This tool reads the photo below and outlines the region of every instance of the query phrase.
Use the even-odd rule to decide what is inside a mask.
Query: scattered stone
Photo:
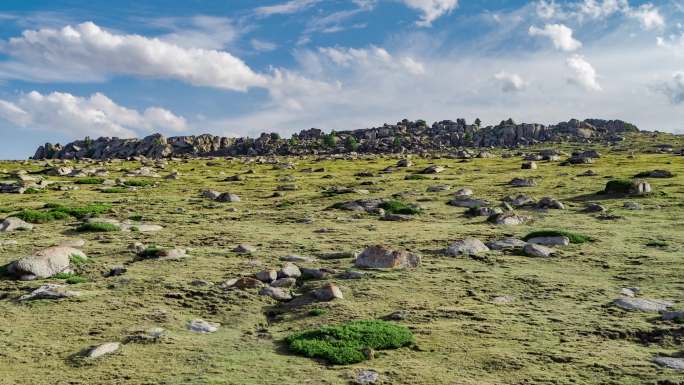
[[[2,223],[0,223],[0,232],[12,232],[20,230],[33,230],[33,225],[24,221],[19,218],[11,217],[7,217],[9,218],[4,219]]]
[[[278,277],[278,273],[277,271],[273,269],[268,269],[270,270],[264,270],[256,273],[255,276],[258,280],[263,281],[261,282],[269,283],[276,280]]]
[[[137,331],[125,337],[125,343],[129,343],[150,344],[160,342],[167,335],[167,331],[160,327],[154,327],[147,330],[141,331]]]
[[[226,192],[227,193],[221,193],[215,200],[218,202],[240,202],[241,200],[239,196],[238,195]]]
[[[404,168],[407,167],[411,167],[413,166],[413,162],[408,159],[401,159],[397,162],[396,167]]]
[[[476,208],[488,206],[490,205],[490,202],[480,199],[476,199],[460,196],[455,196],[448,204],[452,206],[458,207],[471,208]]]
[[[123,266],[116,266],[111,268],[108,272],[103,275],[106,277],[110,277],[123,275],[128,270]]]
[[[585,207],[583,211],[587,213],[594,213],[605,212],[606,208],[603,206],[599,204],[595,203],[588,203]]]
[[[26,257],[12,263],[8,268],[8,272],[16,276],[22,280],[27,280],[47,278],[59,273],[68,271],[70,268],[70,257],[76,257],[82,259],[87,259],[86,255],[81,251],[70,247],[56,246],[38,251],[32,256]]]
[[[623,207],[624,208],[630,210],[641,210],[642,208],[641,204],[640,204],[636,202],[631,202],[627,201],[629,202],[624,202]]]
[[[95,347],[89,350],[85,357],[92,359],[101,357],[105,355],[111,354],[115,352],[120,349],[121,345],[119,342],[110,342]]]
[[[671,302],[662,300],[653,299],[637,298],[623,297],[625,298],[618,298],[612,302],[613,305],[621,308],[626,310],[630,310],[646,312],[662,312],[675,305]]]
[[[295,278],[291,278],[287,277],[289,278],[283,278],[277,279],[272,282],[271,281],[271,286],[275,287],[286,288],[290,288],[295,286],[297,282]]]
[[[514,187],[532,187],[537,186],[537,182],[535,179],[529,178],[513,178],[508,184]]]
[[[281,256],[279,259],[282,261],[300,263],[304,263],[313,262],[314,260],[313,258],[296,255],[289,255],[285,256]]]
[[[646,177],[655,178],[670,178],[675,177],[673,173],[667,170],[660,170],[655,170],[638,173],[635,177],[642,178]]]
[[[543,209],[555,209],[564,210],[565,208],[564,204],[556,199],[555,198],[547,197],[542,197],[537,204],[537,207]]]
[[[666,320],[667,321],[671,320],[684,319],[684,311],[674,311],[672,312],[666,312],[662,314],[662,320]]]
[[[202,319],[194,319],[189,322],[187,327],[190,331],[198,333],[211,333],[215,332],[219,329],[220,325],[219,323],[215,323],[206,321]]]
[[[257,251],[256,247],[252,246],[248,244],[240,244],[232,250],[234,252],[240,254],[249,254],[253,253]]]
[[[427,188],[427,192],[443,192],[448,191],[452,188],[451,187],[450,185],[432,185],[434,186],[430,186]]]
[[[432,165],[424,169],[419,173],[423,174],[434,174],[443,172],[445,169],[444,167],[436,165]]]
[[[472,189],[468,188],[461,188],[454,193],[454,198],[459,197],[473,196],[473,192]]]
[[[298,266],[292,263],[286,263],[277,274],[278,279],[279,278],[297,278],[301,277],[302,273]]]
[[[569,238],[565,236],[544,236],[540,237],[533,237],[526,242],[539,245],[550,246],[566,246],[570,244]]]
[[[312,279],[323,279],[327,277],[328,273],[328,272],[322,269],[314,268],[307,268],[304,267],[300,268],[302,275],[303,278]]]
[[[620,294],[627,297],[634,297],[639,293],[640,289],[636,287],[631,287],[633,288],[623,288],[620,290]]]
[[[666,367],[672,369],[679,371],[684,371],[684,358],[667,357],[663,356],[658,356],[653,358],[653,362],[660,366]]]
[[[292,295],[287,291],[282,288],[276,287],[267,286],[262,288],[258,293],[263,296],[268,296],[278,301],[288,301],[292,299]]]
[[[468,238],[456,241],[449,246],[446,251],[446,254],[450,256],[462,256],[476,255],[483,252],[489,251],[489,248],[482,242],[478,239],[474,238]]]
[[[365,370],[360,370],[355,373],[353,381],[355,385],[364,385],[375,384],[380,381],[380,375],[375,371],[371,370],[367,370],[363,369]]]
[[[20,301],[25,301],[43,299],[58,299],[70,297],[80,296],[80,292],[76,291],[70,291],[66,289],[66,286],[57,284],[46,284],[39,287],[30,293],[22,296],[17,299]]]
[[[399,214],[395,214],[385,213],[381,218],[381,220],[386,221],[410,221],[414,219],[411,215]]]
[[[493,208],[489,207],[474,207],[466,211],[465,215],[468,216],[474,217],[479,216],[484,216],[488,217],[494,215],[503,213],[502,209],[497,207]]]
[[[530,218],[526,216],[522,216],[518,215],[513,212],[506,212],[506,213],[494,215],[488,218],[488,221],[497,225],[520,225],[524,224],[530,220]]]
[[[492,303],[501,305],[513,303],[515,301],[515,297],[510,295],[502,295],[504,296],[499,296],[495,297],[492,299]]]
[[[552,248],[549,248],[538,244],[528,243],[523,247],[523,253],[528,256],[534,257],[545,258],[551,257],[555,252]]]
[[[343,295],[339,287],[332,283],[328,283],[322,287],[317,289],[313,291],[313,295],[320,301],[331,301],[335,299],[343,299]]]
[[[263,286],[263,282],[255,278],[247,277],[237,278],[234,282],[224,282],[225,286],[238,288],[242,290],[246,289],[259,288]],[[232,285],[229,284],[232,283]]]
[[[421,256],[402,250],[392,250],[380,245],[367,247],[356,259],[355,264],[356,267],[365,268],[414,268],[419,266],[421,261]]]
[[[524,162],[521,167],[521,169],[531,169],[533,170],[538,168],[537,164],[533,161],[528,161],[530,162]]]
[[[525,241],[515,238],[504,238],[504,239],[493,241],[486,244],[489,249],[494,250],[512,250],[521,249],[527,244]]]

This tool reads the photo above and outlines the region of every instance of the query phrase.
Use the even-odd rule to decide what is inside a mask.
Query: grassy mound
[[[93,222],[88,222],[90,223],[85,223],[79,226],[75,231],[82,232],[108,232],[119,231],[120,229],[119,227],[113,224],[109,223]]]
[[[82,219],[88,217],[94,217],[99,215],[111,209],[111,205],[107,204],[102,204],[96,203],[81,207],[68,207],[58,204],[47,204],[43,207],[49,210],[48,212],[58,212],[63,213],[78,219]]]
[[[112,188],[107,188],[100,190],[103,193],[123,193],[128,192],[128,189],[127,188],[119,187],[110,187]]]
[[[628,194],[632,187],[632,181],[628,180],[612,180],[608,181],[603,192],[609,194]]]
[[[526,241],[533,238],[538,237],[548,237],[563,236],[567,237],[570,241],[570,243],[579,244],[589,242],[594,240],[586,235],[571,232],[564,230],[541,230],[539,231],[535,231],[528,234],[522,239]]]
[[[411,174],[413,175],[408,175],[403,179],[408,180],[424,180],[431,179],[428,177],[423,175],[417,174]]]
[[[397,200],[390,200],[382,203],[379,207],[385,210],[385,212],[391,214],[395,214],[414,215],[420,213],[420,208],[405,203]]]
[[[155,182],[151,180],[128,180],[123,183],[124,185],[134,187],[144,187],[151,186],[155,184]]]
[[[68,214],[63,212],[47,211],[43,211],[28,209],[24,209],[12,216],[22,219],[26,222],[37,224],[45,223],[57,220],[65,219],[70,218]]]
[[[81,178],[83,179],[79,179],[74,182],[76,184],[84,184],[82,185],[91,184],[101,184],[105,181],[104,180],[103,178]]]
[[[152,246],[148,246],[148,247],[137,254],[140,258],[158,258],[161,254],[163,250],[163,249],[157,246],[153,245]]]
[[[292,352],[312,358],[321,358],[333,364],[349,364],[361,362],[367,359],[367,349],[375,350],[394,349],[413,344],[413,335],[408,328],[383,321],[373,320],[355,321],[336,326],[324,326],[318,329],[307,331],[289,336],[285,341]]]

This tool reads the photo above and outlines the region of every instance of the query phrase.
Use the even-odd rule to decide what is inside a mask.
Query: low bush
[[[413,344],[413,336],[410,330],[406,327],[379,320],[364,320],[362,321],[354,321],[335,326],[324,326],[320,328],[295,334],[287,337],[285,341],[289,349],[293,352],[307,357],[324,359],[330,363],[342,365],[361,362],[369,358],[368,351],[388,349],[396,349]]]
[[[25,209],[20,211],[13,216],[21,219],[27,222],[37,224],[45,223],[57,220],[66,219],[70,217],[67,213],[51,211],[42,211],[29,209]]]
[[[308,312],[308,315],[313,316],[321,316],[327,314],[328,312],[326,309],[316,308],[312,309]]]
[[[112,232],[120,230],[119,226],[110,223],[96,222],[89,222],[80,225],[75,231],[82,232]]]
[[[151,186],[155,184],[155,182],[150,180],[128,180],[123,183],[123,184],[127,186],[136,187],[144,187]]]
[[[103,178],[82,178],[77,180],[73,183],[78,184],[84,184],[82,185],[89,184],[101,184],[105,181],[104,180]]]
[[[522,239],[526,241],[533,238],[538,237],[548,237],[563,236],[567,237],[570,241],[570,243],[579,244],[589,242],[594,240],[586,235],[571,232],[564,230],[541,230],[539,231],[535,231],[528,234]]]
[[[611,194],[628,194],[632,187],[632,182],[629,180],[612,180],[607,182],[604,189],[604,193]]]
[[[77,267],[82,265],[86,263],[87,261],[87,259],[77,254],[71,254],[69,257],[70,263],[75,266]]]
[[[424,180],[431,179],[428,177],[423,175],[417,174],[411,174],[413,175],[408,175],[403,179],[408,180]]]
[[[382,203],[379,207],[385,210],[385,212],[391,214],[395,214],[414,215],[420,213],[420,208],[413,205],[410,205],[400,201],[396,200],[390,200]]]
[[[112,188],[107,188],[99,190],[103,193],[123,193],[128,192],[128,189],[127,188],[119,187],[110,187]]]

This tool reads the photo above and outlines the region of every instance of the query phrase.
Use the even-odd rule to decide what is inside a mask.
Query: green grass
[[[413,215],[418,214],[421,212],[420,208],[413,206],[397,200],[388,200],[390,201],[383,202],[380,206],[380,208],[384,209],[386,213],[392,214],[396,214]]]
[[[93,222],[85,223],[80,225],[75,231],[82,232],[111,232],[120,231],[119,227],[113,224],[109,223]]]
[[[128,189],[123,187],[110,187],[112,188],[107,188],[100,190],[103,193],[123,193],[128,192]]]
[[[137,180],[128,180],[124,182],[124,185],[132,187],[144,187],[151,186],[155,184],[155,182],[151,180],[139,180],[135,179]]]
[[[411,331],[406,327],[379,320],[363,320],[349,322],[341,325],[333,326],[324,326],[318,329],[297,333],[287,337],[285,341],[291,351],[307,357],[323,359],[332,364],[344,365],[361,362],[367,359],[366,349],[379,350],[400,348],[412,344],[414,340]]]
[[[105,179],[101,178],[82,178],[77,180],[73,183],[78,184],[86,185],[91,184],[101,184],[103,183]]]
[[[58,279],[63,280],[68,284],[75,284],[84,283],[89,281],[88,279],[82,276],[73,273],[69,273],[63,272],[55,275],[50,278],[54,279]]]
[[[569,231],[563,230],[542,230],[529,233],[522,239],[526,241],[533,238],[538,237],[549,237],[564,236],[570,239],[570,243],[576,244],[580,244],[592,241],[594,240],[591,237],[583,234],[574,233]]]
[[[87,259],[77,254],[73,254],[69,256],[69,259],[71,264],[77,267],[82,265],[86,263],[87,261]]]
[[[111,209],[111,204],[106,204],[94,203],[86,206],[78,207],[69,207],[54,203],[45,204],[44,208],[50,210],[47,212],[63,213],[69,216],[74,217],[78,219],[82,219],[88,217],[95,217]]]
[[[38,194],[44,192],[43,190],[34,188],[27,188],[24,192],[24,194]]]
[[[308,315],[313,316],[321,316],[326,314],[329,312],[325,309],[319,308],[315,308],[310,310],[309,309]]]
[[[128,217],[129,220],[136,221],[142,221],[144,219],[143,215],[137,214],[136,214]]]
[[[138,254],[139,257],[144,258],[157,258],[162,250],[162,249],[157,246],[153,245],[149,246]]]

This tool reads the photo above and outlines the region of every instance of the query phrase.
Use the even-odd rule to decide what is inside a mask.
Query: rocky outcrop
[[[140,157],[159,158],[178,156],[300,155],[309,154],[357,152],[362,153],[390,153],[436,151],[444,151],[458,147],[512,147],[547,142],[572,141],[586,143],[594,141],[612,141],[621,140],[621,134],[638,130],[634,125],[618,120],[589,119],[581,121],[575,119],[550,126],[538,124],[517,124],[510,119],[495,126],[480,127],[476,124],[467,124],[463,118],[455,121],[447,120],[436,122],[429,126],[423,120],[413,121],[404,120],[393,125],[387,124],[379,127],[326,134],[322,130],[314,128],[295,134],[289,139],[285,139],[274,133],[264,133],[257,138],[232,138],[209,135],[166,137],[156,134],[140,139],[126,139],[103,137],[94,140],[88,137],[65,145],[47,143],[37,149],[32,159],[100,159]]]

